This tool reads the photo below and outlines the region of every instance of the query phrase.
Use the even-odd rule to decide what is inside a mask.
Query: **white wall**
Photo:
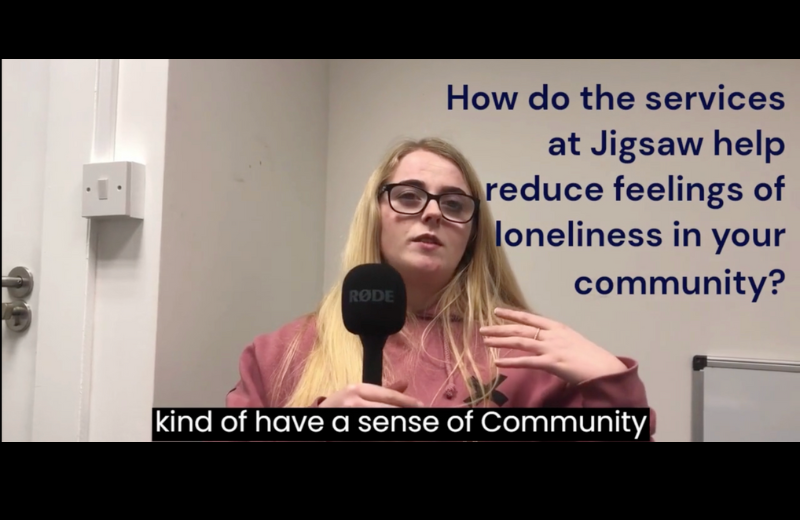
[[[299,315],[313,310],[322,294],[328,111],[327,60],[170,60],[162,222],[154,406],[224,406],[225,395],[239,379],[238,360],[245,346],[256,336],[274,329]]]
[[[409,60],[332,61],[331,66],[325,264],[325,287],[337,276],[339,256],[361,188],[387,147],[400,137],[436,135],[453,140],[472,159],[484,182],[529,182],[538,173],[547,181],[600,182],[608,190],[616,176],[623,173],[629,182],[664,182],[668,174],[682,174],[687,182],[739,182],[745,187],[786,174],[788,189],[783,203],[742,201],[714,211],[699,203],[618,203],[613,201],[570,203],[491,202],[495,218],[515,227],[565,227],[568,221],[582,219],[586,227],[658,227],[671,234],[674,219],[702,230],[705,238],[701,248],[508,248],[513,265],[529,299],[539,312],[564,322],[615,353],[636,358],[659,419],[659,441],[689,441],[690,432],[691,357],[696,354],[799,359],[798,282],[790,267],[798,264],[799,243],[793,241],[791,225],[800,221],[800,209],[792,197],[792,174],[800,165],[792,144],[800,139],[797,102],[800,92],[800,68],[797,61],[629,61]],[[758,128],[784,139],[788,149],[769,166],[759,157],[640,158],[628,166],[611,157],[550,157],[546,151],[549,138],[576,132],[583,136],[584,151],[595,144],[603,128],[634,136],[706,136],[704,147],[713,146],[713,129],[720,128],[732,137],[752,136]],[[573,290],[577,276],[660,275],[723,275],[726,268],[759,277],[778,267],[788,272],[777,296],[765,292],[757,304],[741,296],[580,296]],[[630,91],[641,101],[648,91],[715,91],[721,82],[727,91],[783,91],[786,108],[782,111],[674,111],[587,112],[577,108],[581,88],[599,83],[613,92]],[[486,91],[505,90],[529,93],[545,84],[570,94],[573,106],[564,112],[526,110],[527,93],[519,101],[522,106],[514,111],[447,111],[447,85],[452,83]],[[787,227],[780,249],[730,249],[715,257],[710,227]]]

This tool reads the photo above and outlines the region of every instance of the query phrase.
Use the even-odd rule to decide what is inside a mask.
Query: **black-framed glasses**
[[[400,183],[383,185],[378,196],[385,192],[388,194],[388,201],[390,206],[395,212],[406,215],[415,215],[423,212],[431,200],[437,201],[442,215],[446,220],[457,223],[467,223],[475,217],[479,204],[479,199],[460,193],[445,193],[437,195],[432,194],[416,186]]]

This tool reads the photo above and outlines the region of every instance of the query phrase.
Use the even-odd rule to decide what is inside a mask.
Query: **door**
[[[108,109],[101,106],[106,92],[99,88],[103,83],[103,63],[117,60],[2,60],[2,275],[9,276],[15,267],[25,268],[33,274],[33,292],[23,298],[15,297],[13,288],[3,286],[2,300],[4,305],[26,303],[30,308],[30,325],[23,330],[8,321],[18,318],[5,313],[2,325],[2,441],[86,441],[91,388],[91,345],[94,296],[92,292],[94,259],[91,224],[81,216],[82,167],[98,158],[95,141],[107,143],[110,135]],[[96,121],[98,114],[104,118],[100,125]]]
[[[41,242],[46,154],[49,86],[49,60],[4,60],[2,62],[2,275],[7,277],[15,267],[21,267],[33,272],[33,289],[30,295],[15,298],[11,295],[28,292],[4,286],[2,297],[4,312],[8,303],[17,302],[26,303],[31,309],[30,324],[25,331],[11,325],[16,320],[24,320],[25,316],[9,316],[2,324],[2,441],[27,441],[31,439],[36,357],[38,286],[36,277],[41,271]]]

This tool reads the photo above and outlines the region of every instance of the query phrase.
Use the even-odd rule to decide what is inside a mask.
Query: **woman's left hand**
[[[483,327],[480,331],[484,338],[485,345],[489,347],[514,349],[528,353],[528,356],[499,359],[496,363],[497,367],[512,368],[528,368],[544,370],[573,384],[577,384],[600,377],[624,372],[628,369],[619,359],[566,326],[552,320],[525,312],[498,308],[495,313],[498,317],[516,323]]]

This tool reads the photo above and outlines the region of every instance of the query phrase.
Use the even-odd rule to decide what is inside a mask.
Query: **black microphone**
[[[407,309],[405,284],[399,272],[387,264],[363,264],[352,269],[345,277],[342,290],[342,312],[344,324],[348,331],[359,336],[364,349],[362,382],[382,386],[383,364],[383,349],[389,336],[402,330],[405,323]]]

